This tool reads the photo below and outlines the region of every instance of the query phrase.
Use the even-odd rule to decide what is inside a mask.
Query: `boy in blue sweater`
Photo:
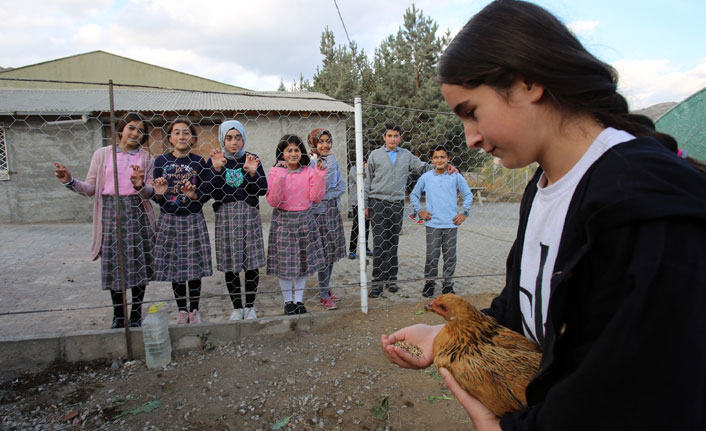
[[[449,154],[443,145],[438,145],[432,149],[431,156],[434,169],[422,175],[419,179],[410,196],[411,203],[421,219],[426,220],[426,244],[425,283],[423,290],[423,297],[433,297],[436,283],[434,279],[438,273],[438,265],[440,254],[443,250],[444,263],[443,268],[443,293],[454,293],[453,286],[453,276],[455,271],[456,261],[457,227],[464,222],[468,216],[473,197],[469,187],[462,175],[458,173],[448,173]],[[460,191],[463,198],[463,213],[458,213],[457,196]],[[420,200],[423,192],[426,196],[426,208],[422,209]]]

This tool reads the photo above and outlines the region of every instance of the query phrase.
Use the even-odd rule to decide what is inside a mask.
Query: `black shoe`
[[[294,303],[290,301],[291,302],[286,302],[284,306],[284,314],[287,315],[295,315],[297,307]]]
[[[395,284],[388,284],[387,287],[388,291],[392,293],[395,293],[399,291],[399,289],[397,285]]]
[[[307,310],[302,302],[298,302],[294,305],[296,306],[295,313],[296,314],[307,314]]]
[[[131,310],[130,317],[130,324],[129,322],[130,327],[141,327],[142,317],[142,311],[140,306],[140,309],[135,309]]]
[[[366,249],[366,255],[369,256],[374,256],[374,254],[372,250],[368,249]]]
[[[370,291],[368,295],[369,298],[378,298],[382,293],[382,289],[378,287],[373,287]]]
[[[115,329],[124,328],[124,318],[120,317],[114,317],[113,320],[112,325],[112,329]]]
[[[442,290],[442,294],[455,294],[453,287],[444,287]]]
[[[425,297],[430,298],[434,296],[434,288],[427,288],[425,287],[422,294],[424,298]]]

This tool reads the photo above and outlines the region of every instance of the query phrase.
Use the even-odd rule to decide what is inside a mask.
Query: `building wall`
[[[94,118],[83,124],[48,126],[40,116],[21,121],[3,121],[6,128],[6,142],[11,175],[9,181],[0,181],[0,223],[90,222],[92,218],[92,200],[65,189],[54,176],[54,162],[64,163],[75,178],[83,180],[87,173],[93,152],[109,142],[108,136],[110,129]],[[297,134],[304,140],[311,129],[321,127],[329,129],[335,137],[333,151],[339,161],[343,175],[347,177],[345,140],[346,136],[345,120],[333,116],[321,119],[318,115],[304,117],[294,114],[289,116],[273,117],[262,115],[255,117],[237,117],[246,127],[246,150],[258,155],[267,174],[274,164],[275,148],[280,137],[288,133]],[[196,128],[200,138],[193,151],[207,158],[211,150],[218,147],[217,137],[218,125]],[[170,150],[164,140],[162,129],[158,127],[152,130],[147,148],[155,157]],[[261,217],[265,220],[270,220],[272,209],[263,196],[260,200]],[[213,218],[211,204],[207,203],[204,211],[208,220]],[[347,207],[347,193],[342,200],[342,209]]]

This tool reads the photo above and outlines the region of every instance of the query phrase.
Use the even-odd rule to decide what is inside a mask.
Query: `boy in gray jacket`
[[[385,287],[392,293],[399,291],[396,283],[398,270],[398,245],[402,224],[406,182],[411,171],[420,174],[432,169],[432,165],[423,162],[409,151],[399,147],[402,129],[399,125],[386,124],[383,136],[385,145],[372,151],[368,158],[365,183],[366,217],[371,219],[374,245],[373,268],[371,290],[368,296],[372,298],[378,298]]]

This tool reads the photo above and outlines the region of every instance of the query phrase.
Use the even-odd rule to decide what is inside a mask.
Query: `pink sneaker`
[[[179,311],[177,320],[177,324],[184,324],[188,323],[189,319],[189,313],[186,311]]]
[[[342,301],[343,298],[337,295],[336,295],[331,291],[330,290],[329,296],[333,301],[337,303],[341,301]]]
[[[333,310],[337,309],[337,306],[332,297],[329,297],[324,300],[320,300],[321,305],[327,310]]]
[[[192,323],[202,323],[199,312],[196,308],[195,310],[192,311],[189,316],[189,322]]]

